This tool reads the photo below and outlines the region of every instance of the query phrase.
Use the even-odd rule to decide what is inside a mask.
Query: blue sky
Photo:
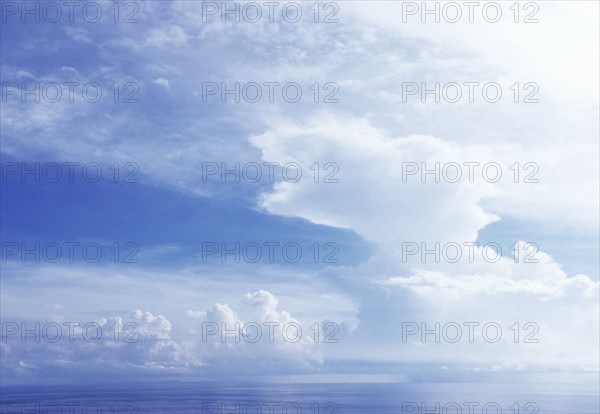
[[[309,3],[303,3],[303,19],[293,24],[278,14],[274,21],[225,21],[205,13],[214,2],[180,1],[121,2],[117,22],[110,2],[97,2],[103,17],[93,24],[80,16],[51,23],[43,12],[38,23],[13,11],[20,3],[2,1],[1,45],[2,121],[2,321],[12,323],[96,323],[106,328],[113,322],[136,324],[138,343],[22,341],[2,327],[2,383],[20,383],[92,381],[231,378],[241,373],[254,380],[353,381],[408,381],[426,378],[466,379],[563,372],[598,378],[598,4],[591,2],[539,2],[538,24],[515,23],[507,7],[500,22],[423,23],[417,18],[402,24],[402,5],[385,2],[320,3],[320,20],[316,24]],[[462,323],[497,323],[505,333],[499,342],[476,341],[402,341],[402,322]],[[234,323],[299,323],[306,335],[299,341],[222,343],[217,336],[202,340],[202,326]],[[455,84],[494,82],[502,88],[503,98],[493,105],[480,96],[455,103],[401,99],[406,82]],[[422,182],[418,174],[404,181],[407,164],[501,165],[503,178],[492,184],[477,169],[473,182]],[[485,251],[477,246],[473,261],[421,260],[418,253],[404,260],[406,243],[433,245],[498,243],[504,254],[494,264],[482,258]],[[10,248],[68,242],[100,245],[103,258],[92,263],[77,249],[73,260],[37,261]],[[217,95],[206,96],[207,84],[231,87],[237,83],[263,85],[260,102],[221,102]],[[255,263],[205,252],[222,245],[262,246],[263,257]],[[263,176],[254,182],[206,174],[213,165],[232,167],[259,165]],[[58,102],[24,96],[19,88],[44,87],[76,81],[72,103],[66,85]],[[510,326],[536,323],[538,343],[514,343]],[[300,85],[303,97],[294,104],[284,98],[278,85],[271,103],[265,83]],[[310,326],[335,322],[337,343],[315,342]],[[63,175],[59,182],[20,174],[24,168],[50,168],[57,162]],[[535,263],[514,262],[510,246],[536,243]],[[80,85],[94,82],[103,94],[96,103],[82,98]],[[302,248],[302,258],[291,264],[279,247],[289,244]],[[103,176],[96,182],[80,175],[83,164],[99,166]],[[296,182],[285,177],[282,166],[299,165],[303,176]],[[538,103],[522,103],[527,83],[536,84]],[[536,183],[523,182],[527,163],[536,164]],[[265,243],[274,243],[274,261],[265,260]],[[64,163],[78,163],[71,183]],[[320,21],[335,9],[337,22]],[[519,163],[519,182],[514,183],[514,163]],[[272,181],[267,163],[277,163]],[[520,92],[518,103],[513,102],[515,82]],[[133,11],[138,22],[123,21]],[[131,252],[137,262],[123,263]]]

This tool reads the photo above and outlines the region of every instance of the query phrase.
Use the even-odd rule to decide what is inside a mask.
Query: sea
[[[362,414],[373,413],[430,414],[600,414],[600,391],[593,385],[567,384],[471,383],[367,383],[251,384],[180,382],[166,383],[112,384],[90,385],[86,384],[45,386],[5,386],[0,388],[1,414],[80,414],[126,414],[151,413],[174,414],[178,413],[215,414]]]

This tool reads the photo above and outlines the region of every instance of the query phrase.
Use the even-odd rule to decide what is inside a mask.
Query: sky
[[[1,1],[1,245],[1,384],[190,380],[223,380],[327,382],[495,381],[507,379],[598,382],[599,362],[599,5],[594,1],[480,2],[472,9],[463,2],[409,2],[371,1],[305,2],[98,1],[73,3]]]

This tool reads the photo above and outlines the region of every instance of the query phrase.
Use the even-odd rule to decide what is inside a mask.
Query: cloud
[[[170,81],[164,78],[160,77],[156,79],[152,82],[158,85],[163,87],[168,90],[170,89]]]
[[[380,129],[373,127],[367,119],[342,117],[330,113],[317,116],[302,126],[285,119],[273,122],[273,128],[266,133],[249,138],[261,150],[263,160],[294,161],[304,165],[315,159],[340,165],[339,182],[317,186],[310,182],[290,183],[283,182],[275,185],[273,191],[262,193],[261,206],[271,213],[301,217],[316,223],[352,229],[368,240],[377,243],[381,249],[396,249],[402,240],[445,241],[455,240],[474,241],[479,230],[499,218],[484,211],[478,203],[481,198],[493,195],[496,191],[493,186],[482,183],[471,185],[465,181],[458,184],[436,183],[424,185],[418,177],[403,183],[403,162],[457,162],[490,157],[489,150],[483,147],[460,147],[429,136],[413,136],[393,138]]]
[[[23,380],[29,378],[43,378],[65,370],[72,376],[86,377],[91,372],[97,372],[96,378],[102,380],[118,376],[134,377],[143,373],[152,377],[166,373],[199,378],[227,377],[235,373],[253,375],[258,364],[266,376],[299,372],[314,372],[323,361],[309,330],[311,324],[303,324],[289,313],[278,309],[278,299],[268,291],[261,290],[245,295],[239,304],[241,317],[229,305],[217,303],[208,311],[188,311],[187,315],[193,322],[181,320],[176,335],[171,321],[164,316],[137,309],[125,317],[118,316],[102,317],[88,323],[72,322],[64,315],[42,322],[27,321],[4,322],[1,351],[3,357],[2,372],[7,381]],[[28,336],[23,337],[22,326],[30,330]],[[212,335],[214,326],[218,332]]]
[[[23,294],[39,294],[40,302],[53,303],[57,293],[70,292],[71,308],[89,309],[103,328],[117,321],[139,325],[139,344],[109,342],[43,345],[31,352],[18,344],[2,344],[3,370],[18,372],[22,379],[39,369],[62,370],[106,369],[213,375],[260,372],[266,375],[295,371],[312,372],[347,357],[343,370],[355,369],[355,360],[429,363],[433,361],[494,371],[557,367],[597,367],[598,275],[566,274],[557,260],[540,250],[536,264],[515,263],[507,256],[492,264],[481,259],[481,248],[474,263],[464,258],[456,263],[421,262],[418,255],[402,261],[403,242],[453,243],[475,242],[485,226],[511,217],[543,229],[548,226],[570,229],[565,237],[598,231],[598,193],[580,189],[598,189],[598,39],[597,4],[543,4],[542,22],[532,25],[399,24],[401,3],[340,2],[343,20],[333,25],[271,23],[223,25],[217,18],[204,25],[195,2],[140,3],[140,23],[66,28],[49,50],[64,50],[71,57],[81,57],[67,45],[94,42],[99,51],[88,61],[62,68],[36,67],[34,63],[2,67],[5,80],[64,81],[135,81],[143,98],[133,109],[110,101],[93,105],[86,102],[22,105],[17,98],[2,106],[3,153],[22,160],[38,150],[62,160],[81,160],[138,161],[151,184],[212,198],[218,190],[235,199],[240,188],[202,186],[199,163],[210,160],[298,162],[302,165],[336,163],[338,183],[280,182],[251,194],[263,212],[352,230],[378,249],[369,262],[355,267],[333,267],[313,273],[289,270],[282,276],[266,269],[241,268],[211,276],[206,269],[169,267],[169,271],[86,270],[85,282],[75,268],[7,269],[26,282],[3,287],[2,299],[16,313],[35,312],[22,304]],[[516,321],[539,323],[542,342],[525,348],[505,340],[495,346],[399,343],[401,321],[467,321],[472,319],[497,321],[505,327]],[[336,82],[341,102],[333,105],[309,101],[298,105],[280,101],[266,105],[203,105],[197,94],[204,81]],[[343,306],[342,344],[324,349],[306,340],[290,343],[280,333],[273,342],[222,342],[219,334],[202,339],[202,323],[224,324],[242,336],[245,323],[300,323],[299,310],[320,319]],[[402,103],[402,83],[406,81],[501,82],[508,102]],[[422,182],[418,174],[405,179],[404,163],[473,163],[499,162],[505,172],[501,181]],[[514,104],[509,86],[529,81],[539,83],[540,104]],[[534,161],[539,167],[537,184],[514,183],[510,167]],[[163,102],[153,98],[153,83],[170,91]],[[124,283],[128,294],[114,295],[114,282]],[[47,45],[28,39],[26,47],[34,51]],[[152,310],[108,312],[105,308]],[[132,307],[130,291],[141,295]],[[51,309],[57,319],[62,309]],[[325,292],[337,300],[324,300]]]
[[[166,45],[176,47],[186,45],[189,39],[183,29],[177,25],[171,25],[166,27],[153,30],[150,32],[146,40],[146,44],[155,47],[162,47]]]
[[[92,39],[89,36],[88,32],[84,29],[83,28],[65,27],[64,30],[67,35],[73,40],[77,42],[81,42],[90,44],[94,43]]]
[[[252,372],[252,367],[258,365],[271,374],[282,373],[291,373],[290,368],[303,371],[315,369],[322,361],[314,339],[309,329],[311,324],[303,324],[288,312],[278,310],[279,300],[271,293],[263,289],[253,293],[247,293],[239,304],[240,308],[238,312],[226,304],[217,303],[209,310],[200,312],[188,311],[188,315],[201,321],[200,332],[195,330],[196,340],[201,348],[207,350],[203,353],[210,355],[210,364],[221,370],[230,370],[234,369]]]
[[[194,367],[198,367],[203,364],[185,341],[177,341],[172,338],[171,322],[161,315],[155,315],[147,311],[136,310],[124,318],[119,316],[101,317],[86,323],[73,321],[66,317],[60,317],[55,320],[37,321],[4,322],[18,327],[18,333],[11,334],[7,325],[3,326],[2,348],[4,353],[2,370],[8,381],[51,376],[55,372],[68,372],[69,377],[85,377],[97,370],[100,380],[107,374],[109,378],[117,372],[129,376],[133,372],[159,373],[164,371],[185,372]],[[21,327],[29,329],[29,336],[22,337]]]
[[[382,354],[397,361],[437,361],[457,365],[474,363],[485,358],[500,362],[516,358],[531,369],[542,366],[573,367],[597,363],[598,316],[596,312],[600,285],[587,275],[568,276],[554,259],[542,251],[537,251],[531,263],[522,259],[531,253],[528,243],[515,240],[516,259],[506,255],[490,261],[489,247],[474,247],[472,259],[464,250],[460,260],[453,261],[417,254],[404,261],[403,245],[408,242],[425,245],[476,243],[480,230],[500,217],[482,206],[482,200],[505,200],[508,205],[526,189],[511,191],[516,185],[512,179],[493,184],[483,180],[472,182],[422,182],[420,178],[404,181],[402,162],[409,161],[435,163],[496,160],[503,165],[510,165],[511,148],[501,144],[484,146],[452,144],[431,136],[392,137],[384,129],[375,127],[366,119],[349,117],[330,112],[318,115],[302,122],[273,118],[268,132],[249,138],[261,151],[263,160],[280,159],[305,163],[309,160],[334,161],[340,165],[339,182],[327,186],[307,182],[294,184],[279,183],[260,197],[260,205],[269,213],[304,218],[312,222],[351,229],[377,246],[377,253],[369,262],[350,271],[346,269],[332,270],[343,283],[344,291],[359,303],[359,328],[344,338],[344,342],[364,346],[375,341]],[[487,345],[416,344],[399,356],[394,348],[401,345],[399,328],[403,321],[471,321],[497,321],[507,330],[515,322],[536,321],[545,337],[541,344],[523,348],[508,341],[501,342],[490,357]],[[543,209],[548,200],[541,198],[535,201],[537,209]],[[510,212],[518,217],[521,212],[517,207]],[[568,223],[570,216],[560,216]],[[560,201],[570,205],[574,200]]]

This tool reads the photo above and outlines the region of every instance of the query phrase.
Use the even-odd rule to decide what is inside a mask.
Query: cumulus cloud
[[[185,372],[191,368],[202,366],[201,362],[186,341],[173,340],[171,322],[162,315],[155,315],[147,311],[136,310],[127,317],[115,316],[98,318],[89,322],[75,322],[66,317],[61,317],[41,322],[35,321],[3,322],[3,335],[2,339],[3,361],[2,372],[14,380],[14,373],[20,379],[31,377],[52,375],[54,371],[60,372],[64,370],[73,371],[84,376],[98,370],[100,379],[108,371],[119,372],[129,375],[133,372],[145,372],[154,373],[166,371]]]
[[[260,375],[275,375],[315,371],[323,362],[311,323],[302,323],[288,312],[278,309],[279,300],[269,291],[261,290],[244,295],[236,311],[226,304],[216,303],[207,311],[187,311],[188,320],[180,321],[179,334],[175,334],[171,321],[164,316],[137,309],[128,316],[102,317],[87,323],[71,322],[63,316],[42,322],[23,321],[3,324],[3,333],[1,345],[2,371],[11,380],[50,375],[54,371],[70,370],[83,375],[96,371],[101,380],[107,373],[109,378],[116,372],[129,376],[145,373],[152,377],[164,373],[202,378],[211,377],[224,377],[235,374],[255,375],[257,365],[261,370]]]
[[[511,179],[493,184],[481,179],[475,182],[435,182],[433,174],[424,183],[418,175],[405,180],[403,161],[435,163],[496,160],[509,166],[510,152],[507,148],[451,144],[431,136],[392,137],[382,129],[372,126],[368,121],[329,114],[318,116],[301,125],[287,119],[273,120],[271,130],[249,140],[261,150],[264,160],[281,159],[305,163],[309,160],[335,160],[341,167],[339,182],[326,187],[309,183],[279,183],[261,196],[260,205],[270,213],[301,217],[314,222],[351,229],[379,247],[374,259],[354,271],[340,270],[348,282],[345,290],[360,302],[360,328],[350,337],[364,345],[374,340],[390,358],[434,360],[451,358],[457,364],[483,357],[490,349],[468,343],[452,347],[436,344],[413,347],[401,358],[389,348],[399,344],[401,330],[389,330],[390,325],[399,327],[403,321],[500,321],[505,329],[518,321],[533,321],[543,328],[545,341],[524,350],[505,340],[494,352],[494,360],[517,358],[525,365],[581,366],[598,361],[594,346],[598,333],[597,309],[599,284],[586,275],[568,276],[551,256],[522,241],[505,247],[505,256],[491,254],[489,246],[475,245],[480,230],[500,217],[483,208],[480,200],[511,199],[516,196],[509,188],[515,184]],[[429,249],[439,244],[453,244],[463,249],[462,256],[454,261],[446,259],[443,251],[423,257],[420,253],[407,256],[404,249],[407,242]],[[563,315],[578,315],[577,324]],[[471,243],[472,251],[468,252],[462,243]],[[538,199],[538,209],[549,201]],[[390,342],[384,343],[376,340],[384,337]],[[515,257],[506,254],[511,247]]]
[[[472,185],[465,180],[457,184],[437,183],[422,185],[420,174],[409,177],[404,170],[406,162],[429,162],[432,168],[434,163],[457,162],[490,157],[489,150],[482,147],[461,148],[430,136],[413,136],[392,138],[386,132],[371,125],[369,120],[340,117],[333,114],[321,114],[302,126],[286,119],[275,122],[267,133],[249,138],[260,149],[264,160],[294,161],[304,165],[310,164],[310,160],[335,161],[340,167],[339,182],[317,186],[308,181],[297,183],[282,182],[275,185],[273,191],[261,194],[261,206],[271,213],[302,217],[316,223],[352,229],[365,238],[379,244],[380,248],[395,249],[401,240],[427,241],[476,240],[477,231],[498,218],[484,211],[478,203],[481,198],[496,193],[494,187],[481,180]],[[362,197],[355,197],[359,190]]]
[[[311,324],[302,323],[288,312],[278,309],[279,300],[270,292],[262,290],[252,293],[247,293],[239,304],[239,311],[234,310],[227,304],[216,303],[209,311],[188,311],[188,316],[200,320],[198,329],[194,329],[197,343],[210,357],[210,363],[220,367],[218,369],[250,369],[250,374],[253,365],[257,364],[273,373],[287,372],[291,367],[302,370],[315,369],[321,362],[320,353],[317,349],[314,333],[310,329]],[[253,361],[249,367],[241,361]]]

